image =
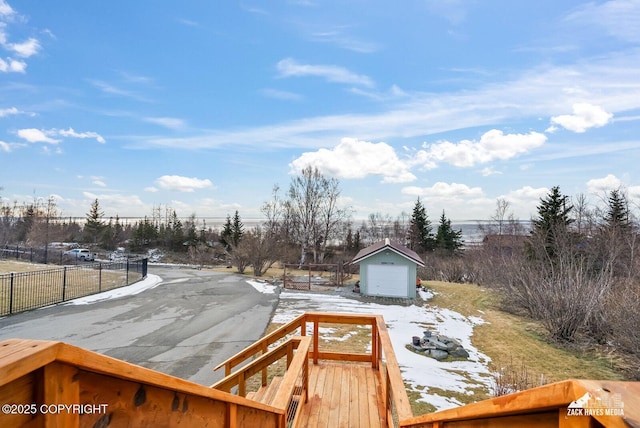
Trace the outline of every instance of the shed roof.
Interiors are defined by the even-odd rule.
[[[414,251],[398,243],[392,242],[387,238],[385,240],[374,244],[359,251],[352,261],[352,263],[359,263],[365,259],[388,249],[407,259],[411,260],[417,264],[424,267],[425,265],[420,256]]]

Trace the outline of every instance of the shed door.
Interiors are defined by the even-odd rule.
[[[377,265],[373,264],[367,266],[367,294],[374,295],[396,297],[407,297],[408,266],[402,265]]]

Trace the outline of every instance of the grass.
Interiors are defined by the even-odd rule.
[[[475,327],[472,342],[475,347],[491,358],[496,367],[513,362],[518,365],[524,364],[533,376],[543,379],[544,384],[573,378],[592,379],[623,380],[624,376],[617,370],[614,359],[594,351],[570,350],[550,341],[540,323],[532,320],[507,313],[499,309],[499,296],[492,290],[475,285],[428,281],[425,285],[437,293],[428,304],[453,310],[467,316],[478,316],[484,320],[485,324]]]

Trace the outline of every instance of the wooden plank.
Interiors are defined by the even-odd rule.
[[[372,370],[366,370],[366,381],[367,389],[366,396],[368,400],[369,414],[369,427],[379,427],[383,425],[381,425],[380,404],[380,392],[378,388],[378,383]]]
[[[8,383],[50,363],[54,361],[62,343],[58,342],[34,340],[11,340],[2,342],[3,355],[0,361],[0,385]]]
[[[281,385],[282,377],[277,376],[272,378],[271,382],[266,389],[265,393],[260,401],[266,404],[271,404],[276,396]]]
[[[352,372],[351,374],[352,365],[342,365],[341,393],[341,397],[339,403],[339,413],[340,415],[338,425],[339,428],[349,428],[353,426],[350,422],[351,416],[351,389],[352,385],[351,382]]]
[[[332,384],[331,395],[325,399],[328,401],[327,420],[327,427],[331,427],[333,428],[340,425],[340,419],[341,409],[340,407],[343,390],[343,383],[344,365],[332,365],[332,378],[333,376]]]
[[[350,365],[349,370],[350,370],[349,383],[349,418],[350,426],[357,428],[359,427],[366,428],[366,426],[361,424],[360,419],[361,416],[364,412],[360,410],[360,395],[361,381],[359,380],[360,372],[362,368],[356,365]]]
[[[39,381],[42,377],[37,375],[36,371],[25,375],[6,384],[0,386],[0,404],[18,404],[37,403],[37,390],[40,389]],[[36,410],[36,417],[32,419],[32,415],[27,412],[17,412],[13,415],[12,412],[4,412],[0,413],[0,427],[20,427],[27,426],[28,422],[33,422],[35,426],[43,426],[43,418],[40,412]]]
[[[326,366],[323,364],[312,367],[312,382],[314,385],[311,390],[309,402],[305,408],[303,414],[304,416],[301,422],[306,422],[301,425],[312,427],[318,425],[318,417],[324,395],[324,387],[326,375]]]
[[[316,426],[319,428],[330,428],[329,423],[328,407],[330,398],[333,391],[334,371],[334,365],[325,365],[324,369],[325,373],[325,376],[323,388],[321,396],[322,398],[322,410],[319,412]]]
[[[64,364],[54,362],[44,367],[43,388],[44,392],[43,399],[43,405],[59,405],[64,404],[69,405],[80,404],[80,392],[79,382],[77,378],[78,371],[75,367]],[[48,412],[44,415],[45,425],[49,428],[79,427],[80,416],[78,412],[62,411],[60,412]]]

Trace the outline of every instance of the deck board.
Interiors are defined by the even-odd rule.
[[[346,364],[321,362],[317,365],[310,364],[309,391],[309,400],[302,410],[299,426],[324,428],[345,427],[381,427],[380,398],[378,392],[378,381],[375,373],[369,364]]]

